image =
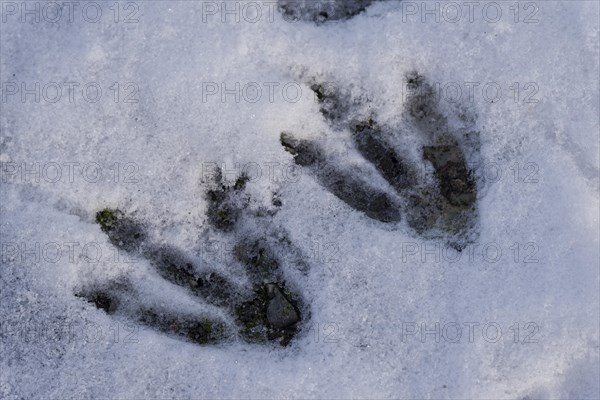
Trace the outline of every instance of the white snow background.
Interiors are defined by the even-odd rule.
[[[1,274],[2,345],[0,399],[181,398],[598,398],[599,394],[599,39],[598,1],[537,1],[537,23],[522,22],[531,11],[522,1],[517,23],[510,2],[498,2],[504,14],[496,24],[483,19],[479,5],[471,22],[421,21],[397,1],[371,5],[364,14],[342,23],[286,22],[278,12],[254,22],[203,14],[203,1],[154,1],[117,4],[120,12],[115,23],[114,2],[99,2],[103,15],[96,24],[82,18],[80,3],[71,22],[64,14],[58,22],[21,20],[7,11],[4,0],[1,30],[2,103],[0,157],[4,169],[0,201],[3,254]],[[406,73],[415,69],[435,83],[494,82],[504,89],[500,100],[488,103],[477,88],[472,102],[464,95],[460,105],[474,115],[481,138],[481,164],[501,171],[501,178],[479,181],[479,244],[492,244],[503,251],[497,262],[476,254],[453,262],[446,257],[406,255],[407,242],[422,250],[436,245],[405,228],[387,229],[349,208],[305,173],[299,181],[268,177],[266,162],[293,163],[278,141],[283,129],[307,136],[333,137],[336,133],[324,122],[304,77],[316,76],[370,96],[381,120],[391,124],[401,116]],[[288,349],[235,342],[203,347],[141,327],[132,328],[72,294],[84,283],[125,274],[138,281],[150,300],[201,309],[181,291],[153,279],[144,261],[113,260],[112,245],[94,222],[95,211],[113,206],[140,216],[151,225],[154,238],[196,252],[206,227],[203,170],[206,162],[262,166],[262,176],[247,185],[255,202],[267,204],[273,191],[280,191],[283,206],[273,223],[286,229],[294,243],[307,252],[333,243],[338,249],[334,259],[312,259],[310,273],[297,282],[312,307],[309,323]],[[265,88],[258,103],[215,95],[202,99],[206,82],[239,84],[277,82],[272,103]],[[63,85],[62,97],[55,102],[51,86],[37,103],[33,95],[7,94],[6,82],[44,87],[53,81]],[[436,342],[436,334],[402,335],[412,323],[434,331],[437,323],[450,328]],[[81,96],[81,88],[90,81],[102,87],[102,98],[92,103]],[[103,251],[100,262],[90,262],[80,251],[86,243],[97,243]],[[283,97],[282,86],[296,81],[303,91],[297,103]],[[41,254],[48,242],[60,245],[62,253]],[[449,340],[454,325],[462,326],[462,336],[454,343]],[[64,82],[79,83],[70,102]],[[535,102],[524,102],[532,90],[528,83],[536,83]],[[23,168],[40,168],[39,178],[24,173]],[[72,260],[64,244],[78,242]],[[521,88],[518,101],[509,86],[517,82]],[[58,333],[65,324],[74,328],[69,336]],[[471,341],[466,323],[477,323]],[[457,106],[443,101],[450,117]],[[503,330],[498,340],[492,340],[496,325]],[[124,22],[133,11],[138,22]],[[66,163],[75,163],[72,180]],[[56,165],[60,165],[61,179],[55,179]]]

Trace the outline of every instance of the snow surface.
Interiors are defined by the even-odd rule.
[[[599,4],[595,1],[536,2],[538,24],[521,21],[531,12],[521,3],[518,23],[506,2],[499,2],[504,14],[498,23],[486,22],[476,10],[474,22],[423,22],[398,1],[373,4],[365,13],[342,23],[287,22],[279,14],[253,22],[203,14],[204,1],[153,1],[136,3],[138,22],[123,23],[134,9],[120,2],[118,23],[110,3],[99,3],[104,14],[98,23],[87,22],[76,8],[73,20],[21,22],[2,5],[1,56],[2,104],[0,154],[3,169],[1,198],[2,262],[1,311],[2,325],[1,398],[440,398],[598,398],[599,394],[599,101]],[[274,219],[304,251],[338,249],[334,257],[314,257],[309,274],[296,282],[311,303],[310,323],[288,349],[236,343],[202,347],[116,320],[72,294],[83,284],[125,274],[137,280],[149,299],[185,307],[202,307],[179,290],[162,285],[142,260],[114,259],[114,250],[93,219],[97,209],[117,206],[142,217],[152,225],[154,238],[196,252],[206,240],[203,165],[211,162],[262,166],[262,176],[248,185],[255,202],[267,204],[273,191],[279,191],[284,206]],[[371,97],[381,121],[393,124],[401,115],[405,74],[415,69],[434,82],[497,82],[504,96],[490,104],[477,90],[473,101],[460,102],[474,117],[481,136],[480,165],[501,170],[502,178],[479,181],[479,250],[459,260],[406,254],[408,244],[419,251],[437,246],[405,228],[387,229],[349,208],[305,174],[297,179],[269,179],[266,162],[290,166],[293,160],[278,142],[282,130],[330,138],[336,134],[323,119],[303,77],[315,76]],[[266,90],[258,103],[201,95],[205,83],[279,83],[272,103]],[[78,82],[73,103],[63,85],[63,98],[51,104],[52,86],[40,101],[7,94],[7,82],[39,84]],[[101,100],[91,104],[83,98],[79,89],[93,81],[103,89]],[[283,99],[281,86],[297,81],[303,91],[297,103]],[[448,328],[437,342],[434,334],[404,335],[412,327],[434,330],[437,323]],[[87,261],[81,249],[86,244],[97,244],[103,252],[99,262]],[[537,83],[536,103],[525,103],[523,84]],[[351,160],[356,156],[339,139],[330,149]],[[128,82],[138,86],[135,103],[125,103]],[[519,82],[522,97],[516,103],[509,85]],[[14,254],[14,245],[34,251],[41,256]],[[39,182],[21,169],[42,168]],[[54,162],[59,164],[63,176],[54,183]],[[462,337],[451,343],[456,326],[462,327]],[[480,249],[491,242],[491,254],[484,258]],[[66,243],[78,242],[71,260]],[[67,163],[76,163],[73,177],[69,180]],[[442,102],[451,117],[457,105]],[[120,83],[119,103],[110,86]],[[496,342],[494,326],[502,327],[502,336]],[[470,341],[468,323],[476,324]],[[503,254],[493,263],[496,247]],[[86,180],[80,166],[89,166]],[[96,180],[95,167],[103,174]]]

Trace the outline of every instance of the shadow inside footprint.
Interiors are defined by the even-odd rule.
[[[324,156],[316,143],[301,139],[297,139],[287,132],[283,132],[280,137],[280,142],[286,150],[294,156],[294,162],[301,166],[308,167],[322,185],[352,208],[362,212],[373,219],[384,222],[396,222],[401,220],[400,206],[397,201],[387,193],[375,187],[361,177],[356,175],[349,171],[345,171]]]
[[[208,204],[207,216],[210,224],[217,229],[228,232],[232,231],[236,224],[241,214],[242,210],[245,206],[245,201],[241,197],[241,193],[249,179],[244,174],[238,178],[233,186],[228,186],[223,183],[222,173],[220,169],[217,169],[214,178],[215,187],[207,191],[206,197]]]
[[[389,134],[385,134],[383,130],[377,125],[373,119],[369,119],[368,121],[355,123],[353,128],[352,135],[356,147],[365,159],[372,163],[385,179],[398,191],[402,191],[415,185],[416,181],[415,173],[401,154],[396,150]]]
[[[215,271],[205,268],[200,272],[200,268],[182,252],[172,247],[165,246],[161,246],[156,248],[150,248],[144,252],[144,256],[148,259],[160,276],[171,283],[187,289],[191,293],[203,299],[208,303],[219,306],[226,306],[239,297],[236,292],[236,288],[223,276]]]
[[[263,342],[267,340],[277,340],[282,346],[287,346],[297,333],[297,324],[301,319],[301,315],[297,303],[291,299],[289,294],[286,296],[283,289],[276,284],[272,283],[267,283],[256,288],[255,293],[255,297],[251,300],[240,304],[236,311],[237,319],[242,322],[243,329],[241,334],[249,340],[255,342]]]
[[[423,192],[417,193],[413,196],[411,204],[415,205],[412,216],[416,218],[409,218],[414,229],[421,232],[432,230],[442,231],[449,239],[449,243],[459,250],[471,239],[477,214],[477,187],[472,172],[468,166],[462,147],[458,141],[460,134],[453,132],[439,106],[439,101],[433,89],[423,76],[413,72],[407,76],[408,87],[413,91],[408,97],[406,118],[415,128],[427,143],[422,149],[422,156],[433,168],[437,187],[429,187]],[[429,222],[424,225],[420,224],[424,220]],[[423,216],[419,212],[428,214]]]
[[[146,306],[140,299],[139,295],[129,282],[121,280],[102,284],[93,288],[86,288],[76,293],[76,297],[81,297],[92,303],[98,308],[110,315],[123,317],[133,323],[143,325],[160,332],[191,341],[198,344],[215,344],[232,338],[233,334],[223,321],[205,315],[185,314],[173,309]]]
[[[145,233],[142,225],[138,223],[134,220],[125,216],[119,209],[105,209],[100,211],[96,215],[96,221],[100,226],[103,232],[106,233],[111,243],[118,248],[128,252],[132,252],[139,251],[145,240]]]

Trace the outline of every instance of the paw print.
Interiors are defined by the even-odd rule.
[[[441,238],[459,251],[474,238],[477,213],[477,189],[474,177],[468,166],[461,141],[463,132],[453,131],[441,109],[431,85],[419,73],[411,73],[406,76],[407,86],[412,91],[405,104],[402,129],[378,124],[376,114],[368,108],[368,100],[356,101],[342,94],[339,90],[313,80],[310,84],[320,105],[320,112],[336,134],[347,135],[354,148],[388,185],[379,185],[372,183],[370,172],[334,162],[329,158],[321,141],[303,139],[289,132],[283,132],[280,137],[281,144],[294,158],[295,163],[307,169],[321,185],[350,207],[381,223],[397,223],[405,219],[409,227],[426,238]],[[422,145],[418,151],[420,159],[416,161],[408,156],[408,149],[402,147],[402,135],[414,135]],[[468,132],[467,136],[477,136],[475,132]],[[462,140],[468,145],[473,140]]]
[[[110,282],[97,282],[75,293],[107,313],[170,335],[201,344],[219,343],[239,339],[252,343],[277,343],[286,347],[307,322],[310,314],[308,303],[294,286],[287,284],[286,272],[293,268],[303,274],[310,267],[283,230],[272,228],[271,218],[283,204],[274,196],[272,210],[252,210],[244,189],[249,179],[243,175],[232,184],[225,183],[218,169],[212,187],[206,191],[208,231],[231,238],[235,244],[230,262],[242,266],[248,285],[241,284],[206,265],[191,253],[171,246],[153,243],[147,233],[148,227],[132,216],[115,209],[105,209],[97,212],[95,220],[114,246],[136,257],[145,259],[162,280],[184,290],[187,296],[218,308],[224,316],[202,315],[187,313],[160,302],[149,302],[147,296],[143,296],[135,283],[124,277]],[[407,77],[408,86],[415,91],[406,102],[403,116],[405,123],[424,143],[418,151],[423,168],[419,168],[398,143],[398,136],[394,129],[377,123],[375,113],[371,112],[364,118],[363,105],[314,81],[311,86],[319,100],[321,113],[336,133],[349,133],[353,147],[388,186],[373,183],[370,173],[332,161],[321,141],[302,139],[288,132],[281,133],[280,140],[285,150],[293,155],[295,163],[308,170],[320,184],[351,208],[374,220],[387,224],[399,224],[405,219],[409,227],[424,237],[442,239],[460,251],[475,235],[477,191],[475,181],[467,165],[459,132],[452,131],[439,107],[431,87],[422,76],[415,73]],[[293,261],[281,255],[299,255]]]
[[[205,193],[208,204],[207,219],[214,233],[234,239],[233,258],[228,262],[241,264],[250,284],[245,286],[238,283],[205,265],[190,253],[174,247],[154,244],[149,240],[146,227],[135,218],[116,209],[105,209],[97,212],[95,220],[113,245],[133,256],[145,259],[152,268],[163,280],[184,290],[189,297],[219,308],[226,318],[186,313],[165,305],[151,303],[141,295],[135,283],[126,278],[109,282],[96,282],[75,293],[110,315],[145,326],[160,332],[200,344],[213,344],[239,339],[254,343],[277,343],[286,347],[298,332],[300,325],[306,321],[309,311],[302,297],[286,284],[284,267],[293,267],[305,271],[307,267],[301,256],[294,262],[284,255],[300,254],[282,231],[271,228],[264,216],[272,215],[280,204],[275,200],[275,210],[268,212],[254,212],[248,209],[248,199],[243,192],[248,178],[242,175],[233,185],[224,184],[220,171],[216,173],[213,187]],[[244,226],[252,223],[257,224],[266,235],[258,237],[246,230]]]

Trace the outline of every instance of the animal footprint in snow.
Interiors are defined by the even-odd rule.
[[[331,160],[322,143],[315,140],[302,139],[288,132],[283,132],[279,138],[283,147],[294,156],[295,163],[308,169],[320,184],[349,206],[380,222],[393,223],[405,218],[409,226],[420,234],[430,238],[442,237],[451,245],[460,250],[473,238],[477,212],[476,202],[477,192],[474,177],[467,165],[464,151],[459,141],[459,133],[452,130],[440,108],[433,89],[422,76],[415,72],[406,76],[408,87],[413,90],[405,105],[402,129],[380,125],[372,111],[364,118],[364,104],[357,102],[324,84],[312,82],[311,87],[320,103],[320,112],[336,132],[349,135],[354,148],[388,184],[382,185],[372,183],[372,172]],[[419,152],[420,160],[416,161],[409,157],[407,149],[402,148],[401,136],[408,133],[417,135],[422,146]],[[418,168],[417,162],[424,163],[424,168]]]
[[[241,177],[231,186],[224,184],[220,172],[215,176],[215,185],[207,193],[208,208],[207,217],[213,229],[235,240],[232,263],[240,263],[244,268],[249,284],[243,285],[234,282],[215,270],[203,265],[202,261],[177,248],[151,243],[146,232],[146,227],[137,220],[116,209],[103,209],[96,214],[96,221],[113,245],[131,255],[145,259],[162,280],[184,290],[187,296],[213,306],[222,311],[228,318],[201,313],[180,312],[176,304],[165,305],[160,302],[149,301],[147,297],[141,296],[134,282],[126,278],[109,282],[95,282],[79,291],[77,295],[84,298],[109,314],[149,327],[154,330],[202,344],[217,343],[237,338],[256,343],[277,342],[284,346],[290,343],[309,313],[302,297],[286,285],[284,267],[307,268],[300,256],[294,264],[285,255],[300,254],[282,232],[271,231],[271,236],[254,236],[245,230],[243,220],[252,220],[269,232],[270,224],[246,209],[247,202],[244,196],[245,177]]]
[[[96,221],[113,245],[130,254],[145,259],[163,281],[185,291],[187,297],[209,304],[222,312],[213,314],[184,312],[173,303],[153,302],[141,294],[135,282],[125,278],[109,282],[96,282],[76,293],[106,312],[164,333],[202,344],[217,343],[237,338],[256,343],[276,342],[287,346],[308,319],[309,307],[297,287],[287,284],[286,272],[293,268],[304,272],[308,267],[301,255],[292,262],[281,255],[300,254],[282,230],[272,229],[271,212],[254,212],[248,209],[248,201],[244,189],[248,179],[242,176],[233,184],[227,186],[218,170],[213,187],[205,193],[208,204],[207,220],[215,232],[234,239],[233,258],[225,261],[242,265],[248,284],[244,285],[207,266],[190,252],[153,243],[148,238],[147,227],[134,218],[116,209],[100,210],[96,216]],[[360,119],[359,105],[335,91],[326,91],[323,85],[313,82],[312,87],[320,101],[320,111],[335,131],[349,133],[354,148],[363,157],[371,172],[349,167],[331,160],[322,142],[297,138],[289,133],[282,133],[280,139],[285,149],[292,154],[296,163],[309,170],[321,185],[350,207],[381,223],[396,223],[405,218],[411,228],[423,236],[443,239],[460,251],[475,235],[477,192],[475,182],[467,165],[464,150],[458,139],[460,133],[452,131],[440,110],[432,89],[420,75],[412,74],[407,77],[409,86],[415,90],[405,105],[403,116],[406,123],[403,129],[411,129],[424,143],[419,150],[419,162],[425,164],[424,174],[402,148],[397,138],[403,133],[377,123],[375,115]],[[377,174],[386,185],[372,183],[373,173]],[[251,232],[268,232],[267,236]]]

